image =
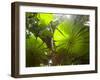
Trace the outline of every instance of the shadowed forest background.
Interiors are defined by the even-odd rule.
[[[26,48],[26,67],[30,67],[45,66],[52,66],[69,65],[76,65],[85,64],[89,64],[89,15],[80,15],[66,14],[62,14],[44,13],[38,13],[26,12]]]

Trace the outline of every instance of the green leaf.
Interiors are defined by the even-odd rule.
[[[43,62],[47,62],[47,55],[44,53],[47,53],[47,48],[46,44],[38,37],[37,39],[33,34],[28,38],[26,40],[26,56],[27,54],[26,59],[26,64],[27,62],[26,66],[28,67],[35,66],[40,66],[41,62],[43,64],[46,64]]]
[[[56,51],[57,49],[57,51],[61,51],[62,49],[66,51],[66,54],[76,54],[74,55],[80,56],[84,54],[89,52],[89,31],[88,27],[82,26],[84,25],[78,25],[80,24],[76,25],[72,24],[72,22],[68,20],[67,20],[63,22],[62,22],[55,31],[53,36],[55,43],[55,44],[57,47]]]
[[[50,13],[46,14],[48,13],[44,14],[46,13],[41,13],[37,15],[37,18],[40,20],[39,23],[40,28],[41,26],[44,27],[48,26],[49,24],[53,19],[53,14],[48,14]]]

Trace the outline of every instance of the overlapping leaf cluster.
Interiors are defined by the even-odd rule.
[[[27,12],[26,15],[26,66],[28,67],[39,66],[56,65],[61,65],[84,64],[88,64],[89,62],[89,25],[87,25],[87,23],[89,20],[89,16],[87,15],[71,15],[72,18],[68,19],[67,15],[63,14],[59,14],[41,13],[31,13]],[[52,63],[49,63],[51,59]]]

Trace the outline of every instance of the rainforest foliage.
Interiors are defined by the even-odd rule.
[[[89,16],[87,15],[74,15],[60,14],[42,13],[38,13],[26,12],[26,48],[26,67],[44,66],[52,66],[69,65],[74,65],[85,64],[89,64]]]

